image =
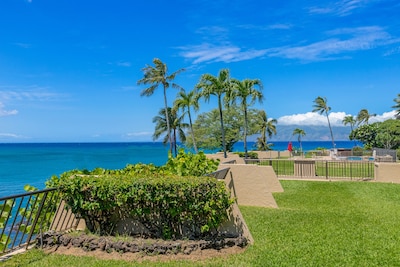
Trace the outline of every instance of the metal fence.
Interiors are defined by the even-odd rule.
[[[369,180],[374,179],[374,163],[370,161],[333,160],[292,160],[270,159],[258,159],[254,160],[248,159],[246,161],[247,164],[255,164],[267,166],[272,166],[278,177],[310,178],[312,178],[354,180]]]
[[[38,234],[40,234],[51,229],[58,230],[64,230],[76,227],[79,221],[74,216],[71,212],[65,209],[60,197],[59,191],[55,188],[47,189],[0,198],[0,256],[22,248],[28,248],[33,242]]]
[[[383,162],[396,162],[397,158],[397,151],[392,149],[374,148],[373,149],[373,153],[376,161]]]

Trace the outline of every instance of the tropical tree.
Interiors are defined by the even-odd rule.
[[[395,115],[396,119],[400,120],[400,94],[398,94],[397,98],[393,99],[393,100],[396,104],[393,106],[391,107],[394,108],[396,109],[396,113]]]
[[[193,146],[195,153],[198,153],[195,137],[193,129],[193,126],[191,114],[191,108],[192,106],[196,112],[199,108],[198,100],[195,91],[193,90],[188,93],[187,94],[183,88],[182,88],[177,97],[174,103],[174,105],[173,109],[182,109],[183,113],[183,115],[187,114],[189,119],[189,125],[192,138]]]
[[[358,114],[356,119],[359,125],[360,124],[368,124],[370,118],[376,116],[376,114],[370,114],[368,110],[366,109],[361,109]]]
[[[378,132],[376,136],[376,140],[378,144],[378,147],[381,147],[387,149],[396,149],[400,147],[400,120],[394,119],[389,119],[380,123],[376,123],[374,124],[378,124]]]
[[[196,137],[196,141],[198,148],[209,149],[213,150],[218,148],[222,150],[222,137],[220,121],[220,115],[219,110],[216,108],[208,112],[202,113],[198,115],[193,125],[194,132]],[[243,115],[239,109],[229,108],[223,111],[223,118],[225,130],[224,132],[225,138],[225,146],[228,151],[232,151],[234,144],[241,139],[241,134],[240,129],[242,125]],[[185,142],[190,146],[191,139],[189,139]]]
[[[207,103],[209,102],[210,96],[213,95],[217,97],[218,103],[219,118],[220,122],[220,127],[222,142],[222,146],[225,159],[227,156],[227,150],[225,136],[225,132],[223,116],[223,98],[229,91],[231,86],[229,70],[227,69],[221,69],[217,77],[210,74],[203,74],[199,82],[196,87],[199,91],[199,96],[203,97]]]
[[[155,130],[153,136],[153,140],[157,140],[161,135],[165,133],[165,137],[163,139],[163,143],[166,144],[171,140],[173,141],[171,143],[174,150],[170,152],[173,153],[176,157],[177,153],[177,141],[178,137],[181,142],[186,142],[185,130],[188,126],[188,124],[183,122],[183,115],[179,116],[176,110],[167,107],[168,111],[169,118],[167,119],[165,115],[164,109],[160,109],[158,116],[153,117],[153,123],[156,123]],[[170,130],[168,130],[167,121],[170,121]]]
[[[293,135],[297,135],[299,144],[300,144],[300,152],[302,152],[302,143],[301,139],[303,135],[304,137],[306,134],[306,133],[303,129],[297,128],[293,130]]]
[[[400,120],[394,119],[390,119],[382,122],[377,122],[369,124],[365,124],[352,131],[349,137],[351,141],[352,140],[357,140],[363,143],[366,149],[371,149],[375,147],[379,148],[396,149],[400,147]]]
[[[232,101],[239,100],[242,109],[244,113],[244,127],[243,136],[245,157],[247,158],[248,154],[247,142],[248,126],[248,107],[252,105],[257,101],[261,103],[263,99],[262,84],[260,80],[256,79],[253,80],[249,79],[245,79],[241,81],[236,79],[232,79],[232,89],[230,93],[230,98]]]
[[[210,111],[199,114],[194,122],[193,127],[198,148],[214,150],[219,148],[222,152],[222,136],[220,128],[219,115],[219,110],[216,108]],[[223,113],[223,118],[225,130],[225,140],[227,151],[232,151],[234,146],[238,141],[243,140],[243,132],[244,118],[243,111],[239,106],[233,105],[226,108]],[[258,134],[260,130],[259,110],[253,109],[248,109],[249,131],[249,135]],[[192,138],[188,138],[185,143],[189,146],[191,146]]]
[[[257,150],[263,151],[270,150],[270,146],[267,142],[267,135],[270,139],[273,134],[275,134],[276,136],[277,132],[276,128],[277,120],[275,119],[268,119],[267,114],[264,110],[260,110],[258,113],[258,118],[259,122],[258,126],[261,131],[261,136],[257,138]]]
[[[327,118],[329,128],[332,141],[332,145],[334,149],[335,148],[335,144],[332,130],[329,118],[329,112],[331,109],[332,108],[327,105],[327,101],[326,97],[324,97],[318,96],[314,101],[315,104],[313,105],[314,109],[313,108],[312,112],[317,112],[321,115],[325,113],[325,114]]]
[[[356,118],[352,115],[348,115],[343,118],[342,122],[346,127],[346,125],[350,125],[351,131],[351,133],[354,129],[354,127],[357,123],[357,122]]]
[[[353,117],[355,116],[349,115],[348,115],[343,118],[342,122],[346,127],[346,125],[350,125],[351,131],[355,130],[354,129],[354,125],[355,126],[357,122],[356,118]]]
[[[153,95],[154,91],[161,85],[163,87],[164,103],[164,108],[167,130],[169,134],[171,129],[169,117],[168,112],[168,105],[166,91],[169,87],[178,88],[181,87],[173,82],[177,74],[181,73],[185,69],[180,69],[176,71],[171,74],[168,73],[167,65],[157,58],[154,58],[153,61],[154,66],[146,65],[142,70],[145,76],[136,83],[139,85],[144,85],[149,86],[141,92],[140,96],[149,96]],[[172,154],[172,135],[168,134],[170,146],[170,151]]]

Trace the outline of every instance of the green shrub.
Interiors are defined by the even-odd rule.
[[[246,154],[248,154],[248,158],[253,159],[258,159],[258,155],[257,152],[251,151],[250,151]],[[245,157],[245,152],[236,152],[234,153],[239,155],[239,157]]]
[[[190,176],[184,177],[172,176],[120,175],[113,174],[99,175],[86,175],[65,173],[59,180],[59,187],[65,200],[74,213],[78,214],[85,219],[88,229],[92,232],[102,234],[112,234],[117,221],[121,218],[128,217],[138,220],[150,231],[150,236],[157,238],[182,238],[183,229],[191,229],[193,234],[199,236],[207,234],[212,230],[216,228],[225,220],[227,215],[226,211],[233,202],[230,198],[224,182],[210,177],[196,177]],[[118,218],[114,217],[118,214]]]
[[[362,147],[358,146],[354,146],[352,149],[352,155],[355,156],[363,156],[364,154],[364,149]]]
[[[189,227],[198,235],[205,234],[217,227],[226,218],[226,210],[232,203],[224,183],[208,177],[201,177],[217,170],[219,161],[207,158],[203,152],[197,154],[185,153],[182,148],[175,158],[170,155],[166,164],[160,167],[150,164],[129,164],[123,169],[112,170],[97,168],[91,171],[87,170],[72,170],[64,173],[59,177],[53,176],[46,183],[46,187],[59,187],[64,199],[75,214],[84,218],[88,228],[92,233],[107,234],[113,233],[116,224],[122,217],[131,217],[140,221],[150,232],[153,237],[174,238],[179,236],[182,232],[182,228]]]
[[[176,175],[181,176],[203,176],[207,174],[211,173],[217,170],[219,164],[219,160],[209,159],[206,156],[203,152],[199,152],[198,154],[194,154],[189,152],[185,153],[183,149],[180,149],[177,156],[173,157],[169,155],[167,163],[161,167],[162,172],[166,174]]]

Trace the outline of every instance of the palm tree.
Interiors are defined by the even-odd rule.
[[[393,100],[396,104],[393,106],[391,107],[396,109],[396,113],[395,115],[396,119],[398,119],[399,121],[400,117],[400,94],[398,94],[397,98],[393,99]]]
[[[220,122],[222,139],[222,143],[224,155],[225,159],[227,157],[225,135],[224,124],[223,120],[222,99],[224,95],[230,90],[230,77],[228,69],[221,69],[217,77],[210,74],[203,74],[199,82],[196,87],[199,91],[199,96],[204,97],[205,101],[209,102],[210,96],[213,95],[217,97],[218,101],[218,106],[220,118]]]
[[[312,102],[316,103],[312,106],[315,108],[311,111],[313,112],[317,112],[321,115],[325,113],[325,114],[327,118],[328,124],[330,131],[331,138],[332,140],[332,144],[333,148],[335,148],[335,144],[332,130],[329,118],[329,114],[328,114],[331,109],[332,108],[327,105],[327,101],[326,97],[323,97],[319,96]]]
[[[170,86],[174,88],[180,88],[180,86],[172,82],[175,79],[176,75],[185,70],[184,69],[180,69],[176,71],[171,74],[168,73],[167,65],[157,58],[154,58],[153,61],[154,66],[146,65],[142,70],[145,76],[136,83],[139,85],[149,85],[149,87],[143,90],[140,95],[143,96],[152,96],[154,92],[161,84],[163,88],[164,102],[165,107],[164,108],[167,129],[170,133],[171,129],[168,112],[168,104],[167,100],[166,91]],[[172,138],[170,134],[169,136],[170,149],[171,154],[172,152]]]
[[[367,109],[361,109],[358,114],[356,119],[358,122],[358,124],[367,124],[369,123],[369,119],[372,117],[376,116],[376,114],[370,114]]]
[[[260,110],[258,115],[260,120],[260,122],[261,136],[257,138],[257,149],[263,151],[271,149],[267,143],[267,135],[270,139],[272,135],[277,133],[276,127],[277,121],[276,119],[268,119],[266,112],[264,110]]]
[[[231,100],[234,101],[237,99],[239,100],[244,113],[244,147],[245,157],[247,158],[248,153],[247,144],[248,120],[248,107],[252,105],[257,101],[261,103],[263,99],[262,84],[260,80],[256,79],[253,80],[249,79],[245,79],[241,81],[234,79],[232,79],[232,85]],[[258,90],[254,87],[257,86]],[[249,102],[247,101],[250,97]]]
[[[178,117],[177,111],[167,106],[169,116],[168,120],[165,116],[164,108],[159,110],[158,116],[153,117],[153,123],[156,123],[155,130],[153,136],[153,140],[157,140],[162,134],[166,133],[166,134],[163,140],[163,144],[165,144],[172,140],[172,145],[175,150],[170,153],[174,152],[175,157],[177,154],[177,135],[179,136],[179,140],[182,142],[186,141],[186,136],[183,130],[189,126],[181,121],[183,121],[183,115]],[[171,130],[168,130],[167,121],[170,121]]]
[[[355,126],[357,122],[356,117],[355,119],[353,115],[348,115],[347,117],[346,115],[342,121],[345,126],[349,124],[351,128],[351,132],[353,132],[354,128],[354,126]],[[356,142],[354,139],[354,144],[356,144]]]
[[[353,115],[349,115],[345,116],[343,120],[342,121],[342,122],[345,126],[349,124],[351,128],[351,132],[352,131],[354,130],[354,126],[355,126],[357,122],[356,117],[355,119]]]
[[[293,135],[297,135],[298,137],[298,141],[300,145],[300,154],[302,151],[302,146],[301,137],[306,135],[305,131],[303,129],[297,128],[293,130]]]
[[[198,153],[197,145],[196,144],[191,115],[190,109],[192,106],[196,112],[199,108],[197,97],[194,90],[186,94],[185,90],[182,88],[177,97],[174,103],[174,108],[172,109],[182,109],[184,115],[187,113],[189,120],[189,125],[191,133],[195,153]]]

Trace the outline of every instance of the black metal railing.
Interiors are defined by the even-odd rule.
[[[336,179],[353,180],[369,180],[374,179],[374,162],[370,161],[332,160],[319,160],[307,159],[295,160],[273,159],[248,159],[244,161],[248,164],[255,164],[267,166],[272,166],[275,172],[278,177],[312,178]]]
[[[79,222],[70,212],[65,209],[60,197],[59,191],[55,188],[41,190],[0,198],[0,256],[21,248],[28,248],[34,241],[37,235],[42,233],[51,229],[56,230],[64,230],[72,228]]]
[[[206,175],[207,176],[213,177],[219,179],[225,179],[226,176],[230,169],[231,168],[223,168],[225,169],[221,169]]]

